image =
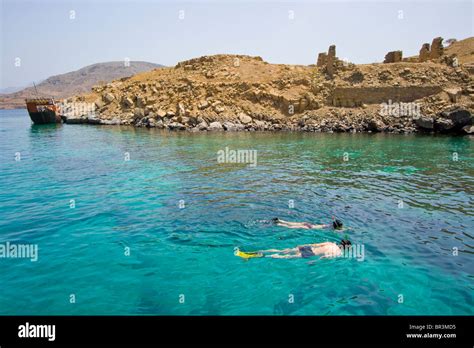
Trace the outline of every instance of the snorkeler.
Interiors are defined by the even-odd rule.
[[[322,229],[329,228],[332,226],[334,229],[341,230],[343,229],[343,224],[340,220],[336,219],[333,216],[333,220],[332,224],[313,224],[306,222],[290,222],[282,220],[278,218],[271,219],[276,225],[289,228],[298,229]]]
[[[294,248],[280,249],[271,249],[252,252],[243,252],[236,248],[234,250],[234,254],[245,259],[254,258],[260,258],[264,257],[271,258],[289,259],[294,258],[307,258],[320,255],[320,258],[331,258],[340,256],[345,248],[349,248],[352,244],[348,239],[344,239],[338,244],[331,242],[327,242],[312,244],[301,245]]]

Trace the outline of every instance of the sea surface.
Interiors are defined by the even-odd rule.
[[[0,111],[0,244],[12,243],[38,245],[38,261],[22,258],[0,258],[0,315],[391,315],[472,315],[474,286],[474,137],[414,135],[286,133],[188,133],[115,126],[68,125],[32,126],[25,110]],[[301,244],[340,240],[345,233],[353,244],[364,245],[364,258],[310,259],[287,260],[262,258],[246,261],[234,255],[234,246],[246,251],[293,247]],[[349,229],[344,232],[288,229],[268,223],[271,218],[329,224],[332,214],[342,220]],[[240,163],[219,163],[217,153],[227,147],[231,150],[257,150],[256,166]]]

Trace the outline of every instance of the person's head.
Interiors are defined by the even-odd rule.
[[[336,219],[333,219],[333,228],[336,229],[341,229],[343,228],[343,224],[340,220]]]
[[[352,243],[347,239],[342,239],[339,244],[342,249],[349,249],[351,247]]]

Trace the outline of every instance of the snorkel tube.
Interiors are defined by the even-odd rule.
[[[339,230],[343,229],[343,225],[342,221],[341,221],[334,216],[331,217],[333,221],[332,220],[332,225],[335,230]]]

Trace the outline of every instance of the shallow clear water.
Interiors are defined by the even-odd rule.
[[[32,126],[24,109],[0,112],[0,243],[33,243],[39,245],[39,258],[36,263],[26,259],[0,258],[0,314],[134,314],[213,315],[276,314],[299,315],[473,314],[474,228],[474,137],[337,134],[244,133],[191,134],[111,126],[63,125]],[[348,232],[351,242],[364,245],[365,261],[347,258],[324,260],[297,259],[293,260],[255,259],[245,261],[233,255],[233,248],[238,245],[244,250],[291,247],[305,243],[340,240],[341,234],[330,231],[291,230],[261,222],[277,216],[292,221],[329,222],[333,213],[353,229]],[[217,163],[217,151],[227,146],[231,149],[256,149],[258,166]],[[76,303],[70,304],[70,294],[75,294]],[[70,199],[75,199],[76,208],[70,208]],[[126,247],[130,247],[130,256],[123,255]],[[15,161],[16,152],[21,153],[21,161]],[[184,200],[185,208],[179,209],[179,200]],[[288,201],[294,199],[294,208],[289,208]],[[460,254],[453,256],[453,248],[458,248]],[[343,161],[344,152],[348,152],[349,160]],[[458,153],[458,161],[453,161],[453,152]],[[128,151],[131,161],[123,161]],[[289,303],[291,293],[295,303]]]

